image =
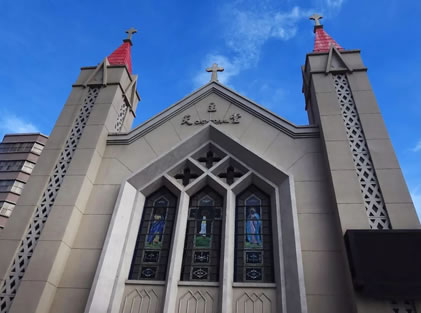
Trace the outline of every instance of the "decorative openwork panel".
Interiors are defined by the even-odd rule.
[[[163,187],[146,199],[145,205],[137,239],[133,259],[129,276],[130,280],[165,280],[172,235],[176,211],[177,199],[167,188]]]
[[[236,214],[235,241],[235,268],[234,281],[239,282],[273,282],[274,278],[273,267],[273,253],[272,234],[270,204],[270,198],[256,187],[252,185],[237,197]]]
[[[115,126],[115,130],[118,132],[120,132],[123,126],[125,118],[127,114],[129,106],[128,105],[125,100],[123,102],[119,110],[116,123]]]
[[[87,122],[96,99],[99,93],[100,88],[89,88],[88,94],[70,131],[64,147],[56,164],[53,172],[49,179],[46,189],[42,195],[40,204],[36,208],[34,215],[26,231],[24,238],[21,242],[16,255],[8,271],[5,279],[2,283],[0,294],[0,313],[4,313],[8,312],[27,267],[31,258],[49,214],[54,204],[56,197],[66,173]]]
[[[378,181],[373,165],[365,137],[347,78],[345,74],[334,74],[333,77],[338,101],[340,105],[348,139],[357,175],[360,183],[360,187],[369,221],[369,224],[372,229],[387,229],[391,228],[390,222]]]
[[[223,199],[209,187],[206,187],[192,197],[190,205],[188,219],[182,269],[181,280],[186,281],[219,281],[220,246],[221,246],[222,211]]]

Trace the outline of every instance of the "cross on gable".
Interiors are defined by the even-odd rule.
[[[125,31],[128,35],[127,40],[131,40],[133,34],[137,33],[137,30],[135,28],[131,27],[131,28]]]
[[[319,26],[321,25],[320,23],[320,19],[321,19],[324,17],[316,13],[312,15],[312,17],[311,15],[309,19],[314,20],[315,22],[315,26]]]
[[[191,173],[191,171],[189,167],[185,167],[182,174],[177,174],[173,177],[180,180],[181,178],[183,186],[187,186],[190,182],[191,179],[194,179],[198,177],[200,175],[193,173]]]
[[[206,166],[208,169],[212,167],[214,163],[218,162],[222,159],[220,157],[214,156],[213,150],[212,152],[211,150],[207,152],[206,157],[201,157],[197,160],[200,162],[206,162]]]
[[[207,72],[212,72],[211,79],[210,81],[218,81],[217,72],[221,72],[225,70],[224,69],[223,67],[218,67],[218,64],[214,63],[212,66],[212,67],[206,69]]]
[[[235,178],[240,177],[243,175],[241,172],[236,172],[233,166],[229,165],[225,173],[220,173],[218,176],[218,177],[227,179],[226,180],[227,184],[231,185],[234,181]]]

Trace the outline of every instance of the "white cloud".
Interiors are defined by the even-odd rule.
[[[32,123],[24,120],[13,114],[3,112],[1,115],[0,120],[0,133],[26,133],[39,132],[38,128]]]
[[[419,140],[414,147],[415,148],[410,149],[414,152],[416,152],[421,151],[421,140]]]
[[[227,84],[231,78],[237,75],[242,71],[254,67],[258,63],[263,45],[268,39],[287,40],[293,38],[296,34],[298,21],[311,15],[312,11],[302,9],[296,6],[289,11],[281,11],[269,9],[266,5],[263,9],[253,10],[250,9],[246,10],[236,7],[228,6],[223,10],[224,18],[227,24],[226,31],[224,36],[226,45],[229,49],[228,53],[223,54],[214,52],[206,55],[204,62],[205,66],[209,66],[214,63],[224,67],[224,73],[219,75],[221,83]],[[196,87],[208,81],[211,74],[204,72],[200,72],[194,78],[194,84]]]
[[[344,0],[326,0],[326,3],[329,8],[338,9],[340,9],[342,6],[344,2]]]
[[[297,29],[296,25],[299,20],[310,15],[309,12],[304,11],[298,7],[294,7],[291,11],[287,12],[267,10],[256,11],[236,9],[232,9],[229,14],[230,20],[230,26],[225,36],[227,45],[231,50],[237,54],[235,58],[239,59],[246,68],[253,66],[257,63],[260,57],[260,52],[264,43],[271,38],[281,40],[288,40],[292,38],[296,35]]]

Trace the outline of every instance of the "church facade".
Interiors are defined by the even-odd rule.
[[[57,313],[204,313],[225,312],[288,313],[368,312],[412,313],[421,312],[417,298],[400,294],[374,297],[361,293],[356,286],[344,235],[349,230],[371,230],[378,233],[396,230],[418,230],[420,225],[369,81],[359,50],[345,50],[326,33],[316,18],[314,51],[306,55],[302,69],[305,106],[309,119],[309,125],[298,126],[276,115],[218,82],[216,65],[209,69],[213,74],[210,82],[134,129],[132,124],[140,98],[137,91],[137,75],[132,74],[130,48],[132,30],[119,48],[96,67],[83,67],[42,153],[6,227],[0,234],[0,313],[42,312]]]

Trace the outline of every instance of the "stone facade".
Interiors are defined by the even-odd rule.
[[[332,47],[329,52],[308,54],[303,68],[304,90],[310,125],[300,126],[292,124],[216,81],[212,81],[139,126],[131,128],[139,97],[136,91],[137,76],[130,73],[126,65],[110,65],[106,59],[97,67],[83,68],[78,78],[29,181],[8,226],[0,235],[0,269],[1,287],[0,312],[98,313],[201,312],[415,312],[417,304],[410,299],[402,303],[363,298],[353,290],[342,234],[349,229],[389,228],[418,229],[419,223],[358,51],[340,51]],[[237,236],[238,198],[253,185],[267,195],[271,246],[273,279],[269,281],[234,281]],[[223,197],[220,209],[221,231],[220,235],[219,274],[215,280],[203,281],[191,279],[181,280],[188,222],[191,217],[191,199],[207,186]],[[129,279],[139,231],[148,198],[163,186],[177,198],[164,280],[144,279]],[[367,182],[361,178],[363,171],[372,176]],[[206,161],[210,154],[216,159]]]

